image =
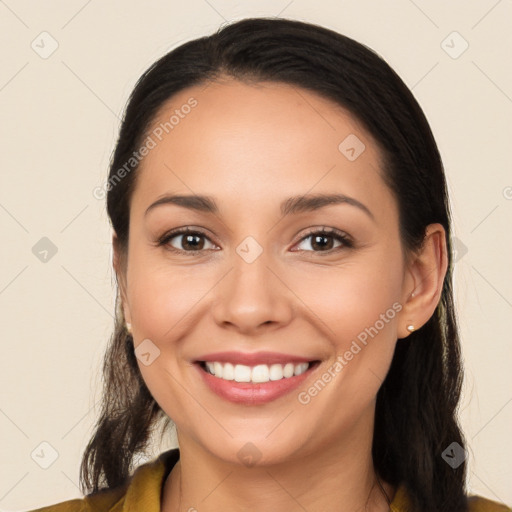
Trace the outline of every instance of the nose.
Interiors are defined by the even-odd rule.
[[[233,265],[228,273],[215,288],[215,295],[211,310],[216,323],[223,328],[229,327],[243,334],[256,334],[264,328],[279,328],[291,321],[293,314],[293,294],[285,285],[283,277],[268,265],[270,264],[264,251],[260,256],[250,263],[236,253],[233,259]]]

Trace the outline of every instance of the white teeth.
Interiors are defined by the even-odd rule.
[[[222,377],[223,375],[223,369],[222,364],[218,362],[214,362],[214,372],[216,376]]]
[[[269,377],[271,381],[281,380],[283,377],[283,368],[281,364],[272,364],[270,367],[269,373]]]
[[[286,378],[292,377],[294,374],[294,368],[295,368],[293,363],[287,363],[284,367],[283,372],[283,376]]]
[[[271,381],[275,381],[294,376],[301,375],[310,367],[308,362],[298,364],[288,363],[284,365],[280,364],[273,364],[269,366],[265,364],[257,365],[253,367],[238,364],[234,366],[230,363],[221,363],[216,361],[214,362],[206,362],[207,371],[217,377],[226,380],[233,380],[237,382],[244,382],[263,383]]]
[[[234,369],[234,380],[237,382],[250,382],[251,380],[251,368],[247,366],[243,365],[236,365]],[[216,371],[215,375],[218,376],[222,377],[222,375],[219,375]]]
[[[267,365],[264,364],[253,367],[251,374],[251,381],[257,383],[259,383],[268,382],[269,378],[269,369]]]
[[[299,375],[303,373],[308,369],[309,365],[309,363],[301,363],[297,365],[296,364],[294,371],[294,375]]]
[[[230,363],[225,363],[223,366],[222,374],[222,378],[226,380],[234,380],[234,366]]]

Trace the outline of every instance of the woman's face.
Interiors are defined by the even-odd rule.
[[[265,83],[250,85],[228,80],[183,90],[166,104],[155,120],[132,199],[126,284],[123,290],[125,316],[132,326],[139,368],[152,395],[177,426],[180,446],[188,443],[226,461],[269,463],[295,459],[323,449],[349,450],[356,440],[371,434],[376,394],[390,366],[397,338],[407,337],[403,306],[415,285],[404,264],[400,241],[397,204],[382,179],[377,148],[369,134],[341,108],[314,93],[283,84]],[[169,201],[150,207],[166,196],[208,196],[209,201]],[[198,361],[208,360],[216,371],[222,369],[226,378],[210,375]],[[337,195],[349,198],[338,202],[311,201],[312,197]],[[157,245],[171,230],[188,228],[197,234],[178,234]],[[318,361],[300,375],[288,375],[301,372],[300,361]],[[250,378],[261,382],[236,382]]]

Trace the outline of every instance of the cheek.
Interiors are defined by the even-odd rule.
[[[376,253],[358,261],[335,269],[329,267],[324,274],[317,271],[311,274],[304,272],[295,290],[314,314],[309,317],[330,341],[332,358],[326,366],[325,379],[332,383],[314,399],[320,408],[327,407],[334,402],[346,404],[347,409],[331,413],[340,421],[345,421],[365,408],[374,398],[389,369],[397,339],[397,316],[402,307],[399,302],[402,279],[402,270],[399,257],[392,257],[393,251],[385,255]],[[317,391],[312,389],[313,396]],[[317,387],[323,389],[321,383]]]
[[[186,379],[188,370],[183,364],[184,357],[182,340],[187,340],[187,335],[194,332],[197,322],[196,314],[214,283],[210,281],[205,272],[201,274],[196,269],[173,266],[169,263],[158,261],[150,261],[147,255],[143,257],[133,257],[131,263],[129,289],[130,308],[135,338],[135,349],[148,338],[156,346],[159,352],[149,365],[145,365],[140,358],[137,362],[142,376],[152,396],[169,417],[183,428],[188,429],[194,425],[193,416],[190,411],[197,405],[188,393],[183,392],[183,383]],[[152,356],[158,352],[149,344]],[[200,416],[201,410],[194,413]]]
[[[331,339],[335,339],[339,349],[342,349],[360,334],[364,337],[365,329],[377,324],[379,330],[388,331],[395,324],[397,310],[402,309],[396,303],[400,296],[401,284],[401,268],[377,261],[372,261],[365,264],[361,262],[333,268],[326,268],[324,273],[317,270],[300,274],[293,286],[294,290],[317,319],[316,325],[323,325],[324,334]],[[391,261],[387,258],[380,258],[385,261]]]
[[[302,296],[310,309],[315,313],[315,324],[330,342],[332,356],[311,386],[300,390],[303,394],[299,396],[301,404],[311,404],[319,410],[329,411],[329,421],[333,425],[325,435],[332,434],[344,424],[348,428],[373,402],[391,364],[397,338],[396,333],[397,316],[402,307],[398,301],[400,286],[400,269],[393,269],[386,265],[375,265],[347,268],[334,273],[332,269],[322,277],[317,274],[314,279],[303,278]],[[333,404],[343,404],[343,407],[333,407]]]
[[[213,277],[204,272],[200,273],[197,268],[189,267],[178,267],[159,263],[155,265],[147,261],[139,264],[134,260],[129,289],[130,307],[133,323],[137,328],[140,335],[152,339],[175,338],[183,331],[190,327],[189,322],[193,315],[195,308],[207,294],[213,284]]]

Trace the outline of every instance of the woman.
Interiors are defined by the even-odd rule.
[[[257,18],[227,25],[214,35],[185,43],[160,59],[139,80],[127,106],[106,186],[108,211],[113,227],[114,266],[119,286],[118,317],[104,366],[105,384],[102,414],[82,460],[82,491],[89,496],[39,510],[256,511],[414,511],[421,512],[506,511],[508,507],[482,498],[467,497],[464,439],[456,415],[462,379],[459,338],[453,301],[449,200],[441,158],[425,116],[409,90],[387,63],[365,46],[325,28],[296,21]],[[159,421],[165,430],[172,418],[180,446],[132,472],[133,462],[145,449]]]

